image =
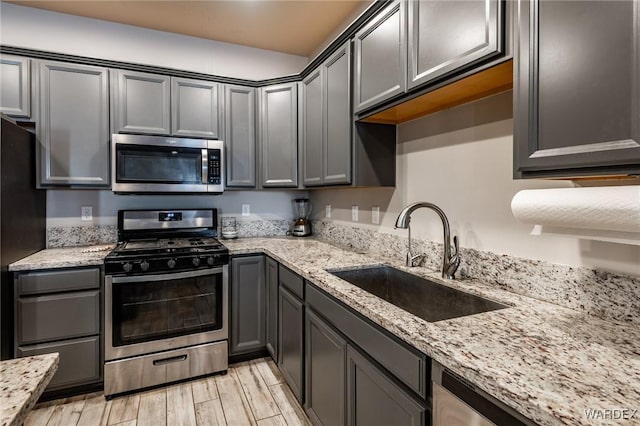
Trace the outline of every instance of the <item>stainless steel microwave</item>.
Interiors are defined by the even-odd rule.
[[[111,143],[112,171],[112,190],[117,193],[222,193],[224,189],[224,142],[216,140],[191,139],[170,137],[120,134],[113,134]]]

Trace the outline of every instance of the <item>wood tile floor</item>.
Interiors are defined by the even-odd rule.
[[[101,392],[37,404],[26,420],[25,426],[119,425],[124,426],[229,425],[233,426],[250,425],[264,426],[293,425],[310,425],[309,420],[284,381],[277,367],[269,357],[232,365],[226,375],[219,375],[117,398],[107,401]]]

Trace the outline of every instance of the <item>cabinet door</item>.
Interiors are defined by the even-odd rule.
[[[229,351],[231,355],[264,349],[266,341],[266,321],[265,262],[263,255],[246,257],[232,258],[231,263],[231,299],[230,342]]]
[[[501,2],[497,0],[450,1],[418,0],[407,2],[408,26],[408,87],[412,88],[480,60],[487,59],[499,52],[499,43],[502,30],[502,19]]]
[[[0,112],[12,116],[29,118],[31,114],[30,101],[30,60],[27,58],[8,55],[0,55]]]
[[[525,1],[518,2],[518,37],[514,78],[514,148],[515,176],[520,177],[552,177],[612,174],[640,173],[640,57],[640,1]]]
[[[305,379],[306,387],[306,407],[307,413],[314,424],[332,426],[344,425],[346,421],[345,398],[346,374],[345,368],[346,364],[346,341],[336,333],[319,317],[307,308],[305,319],[306,359]]]
[[[115,109],[114,113],[116,122],[115,127],[115,132],[167,135],[171,133],[170,118],[170,77],[130,71],[115,70],[113,97],[115,101]]]
[[[374,365],[350,345],[347,348],[347,418],[350,425],[372,426],[377,425],[384,426],[392,424],[396,426],[417,426],[425,424],[426,408],[395,384]]]
[[[297,168],[297,85],[293,83],[261,88],[261,116],[260,131],[261,153],[262,185],[266,187],[294,187],[298,186]]]
[[[109,125],[108,69],[89,66],[51,62],[40,62],[39,67],[39,104],[38,135],[40,146],[39,176],[41,185],[72,185],[109,186],[109,142],[110,138]]]
[[[247,87],[227,85],[225,89],[225,137],[227,162],[226,163],[226,183],[228,187],[256,187],[256,118],[255,114],[256,104],[255,97],[256,89]]]
[[[363,28],[355,34],[354,47],[355,51],[354,106],[356,113],[364,110],[405,91],[406,87],[406,32],[405,1],[396,0]]]
[[[304,341],[304,307],[301,301],[282,286],[279,286],[279,331],[278,335],[279,341],[279,356],[278,365],[281,372],[296,398],[300,403],[304,403],[303,386],[303,369],[304,357],[303,353]]]
[[[267,298],[267,331],[266,346],[268,351],[276,362],[278,358],[277,348],[278,324],[278,265],[276,261],[267,257],[266,260],[266,276]]]
[[[214,82],[171,77],[171,134],[177,136],[215,139],[219,138],[219,123],[218,118],[219,114],[218,101],[218,84]]]
[[[322,68],[318,68],[311,74],[304,79],[301,84],[301,106],[300,110],[301,140],[303,160],[303,184],[306,186],[317,186],[323,183],[322,175],[323,173],[323,129],[324,125],[323,108],[323,87]]]
[[[350,92],[351,70],[351,53],[350,42],[349,41],[322,65],[324,77],[324,127],[324,143],[322,155],[323,161],[322,179],[324,184],[346,184],[351,182],[351,171],[352,121]]]

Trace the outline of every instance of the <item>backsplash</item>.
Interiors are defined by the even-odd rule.
[[[565,266],[542,261],[514,257],[473,249],[460,248],[462,262],[457,274],[461,278],[474,278],[509,291],[587,313],[604,319],[640,325],[640,278],[622,275],[586,268]],[[329,221],[317,220],[313,222],[314,235],[318,238],[355,251],[388,257],[404,259],[407,249],[407,238],[405,237]],[[442,262],[442,244],[418,239],[412,239],[412,252],[417,253],[427,253],[423,265],[431,269],[440,270]]]
[[[113,225],[91,225],[89,226],[49,227],[47,230],[47,248],[55,248],[75,246],[95,245],[115,243],[117,240],[117,227]],[[291,221],[282,219],[243,219],[238,216],[237,221],[238,237],[257,237],[284,236],[289,230]]]

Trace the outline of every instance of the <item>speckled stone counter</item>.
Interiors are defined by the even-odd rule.
[[[9,265],[9,271],[22,271],[42,269],[89,266],[98,266],[103,264],[106,256],[113,248],[115,244],[106,244],[108,245],[89,246],[47,249],[36,253]]]
[[[0,361],[0,425],[5,426],[21,425],[29,412],[57,371],[59,358],[58,353],[53,353],[4,361]]]
[[[267,254],[442,364],[540,425],[623,424],[640,424],[640,411],[631,419],[607,419],[589,420],[586,412],[604,416],[605,410],[640,410],[640,331],[637,327],[605,321],[586,314],[516,294],[473,280],[442,282],[438,273],[424,268],[411,268],[410,272],[456,288],[510,305],[507,309],[433,323],[426,322],[330,274],[326,270],[346,268],[390,262],[386,259],[347,251],[312,239],[274,238],[258,238],[224,241],[232,254],[263,252]],[[399,269],[408,270],[401,265],[395,264]]]

